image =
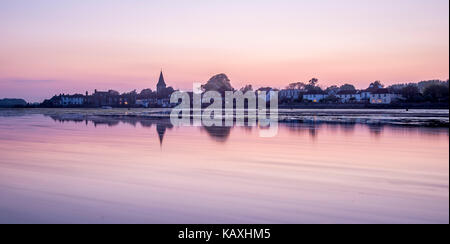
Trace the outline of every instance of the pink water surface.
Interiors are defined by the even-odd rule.
[[[173,127],[158,123],[120,122],[109,125],[83,121],[58,121],[42,115],[0,117],[0,223],[449,223],[449,128],[430,128],[354,125],[280,125],[278,136],[271,138],[259,138],[258,128],[238,127],[231,128]]]

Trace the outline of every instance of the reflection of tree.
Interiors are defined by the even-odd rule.
[[[342,131],[346,134],[352,134],[355,130],[356,124],[354,123],[344,123],[346,124],[341,124],[340,126]]]
[[[221,142],[225,142],[228,138],[230,134],[231,128],[232,127],[220,126],[203,126],[202,129],[204,129],[210,137],[216,141]]]
[[[117,126],[121,123],[127,124],[135,126],[139,123],[142,127],[146,128],[150,128],[155,124],[159,140],[161,146],[167,129],[172,129],[173,126],[168,118],[161,118],[157,119],[151,118],[152,119],[126,116],[92,116],[78,115],[62,114],[60,115],[50,115],[49,117],[58,122],[62,123],[67,122],[82,123],[84,122],[87,126],[90,121],[95,127],[101,125],[105,125],[109,127]]]
[[[317,126],[312,126],[309,128],[309,132],[310,136],[312,139],[316,139],[317,135],[318,135],[318,131],[316,127]]]
[[[75,116],[68,114],[70,115],[50,115],[51,118],[55,121],[62,123],[67,122],[82,123],[84,122],[87,126],[88,122],[92,122],[93,123],[95,127],[101,125],[105,125],[109,127],[112,127],[118,125],[120,121],[118,120],[112,120],[108,118],[104,117],[98,116],[91,118],[90,118],[86,116]]]
[[[314,122],[312,123],[291,123],[281,124],[282,126],[287,128],[289,131],[294,132],[297,134],[309,134],[309,136],[313,139],[317,138],[318,132],[322,126],[322,125],[323,124]]]
[[[340,133],[340,132],[351,136],[355,130],[359,131],[364,130],[365,133],[369,132],[371,136],[376,138],[380,137],[385,133],[420,133],[426,135],[440,135],[444,134],[441,128],[408,127],[399,125],[398,126],[382,124],[365,124],[356,122],[354,123],[344,123],[339,121],[331,122],[306,121],[301,119],[290,122],[280,122],[280,126],[291,134],[301,138],[308,138],[313,141],[318,138],[319,134],[324,135],[332,135]],[[43,114],[57,122],[63,123],[72,122],[83,126],[90,123],[95,126],[106,126],[111,127],[116,126],[122,123],[129,125],[135,126],[140,124],[144,128],[150,129],[154,124],[160,145],[162,146],[167,129],[174,128],[169,118],[165,117],[155,117],[127,116],[93,115],[70,113],[63,113],[59,114],[53,113],[51,114]],[[217,126],[211,127],[201,127],[202,132],[204,130],[212,140],[219,142],[225,142],[229,139],[231,131],[233,127]],[[246,120],[241,132],[249,132],[257,126],[250,126]],[[448,138],[449,134],[448,128],[445,133]],[[238,127],[241,125],[234,125]]]
[[[112,121],[108,121],[106,122],[93,122],[94,124],[94,126],[102,125],[106,125],[110,127],[111,127],[115,126],[119,124],[119,121],[111,122]]]
[[[140,121],[141,126],[146,128],[150,128],[154,123],[154,121],[150,120],[144,120]]]
[[[327,130],[332,132],[333,133],[337,133],[337,132],[339,129],[340,125],[336,123],[330,123],[326,125]]]
[[[382,136],[382,134],[384,130],[384,126],[382,125],[373,124],[369,124],[368,127],[371,135],[376,136],[374,137],[379,137],[381,134]]]

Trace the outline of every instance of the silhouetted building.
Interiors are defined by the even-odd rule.
[[[100,107],[104,106],[117,107],[125,107],[134,106],[136,101],[136,97],[137,95],[134,91],[129,93],[127,93],[120,95],[119,92],[112,90],[106,91],[108,92],[103,91],[99,91],[95,90],[95,91],[92,95],[87,97],[87,105],[93,107]]]
[[[95,90],[95,91],[92,95],[88,97],[88,104],[91,106],[97,107],[106,106],[117,106],[119,103],[120,96],[118,92],[111,90],[106,92],[104,91],[99,91]]]
[[[167,86],[164,80],[163,74],[161,69],[161,71],[160,75],[157,85],[157,93],[159,94],[163,93]]]

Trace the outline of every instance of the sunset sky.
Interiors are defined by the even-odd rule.
[[[320,85],[324,87],[333,84],[354,83],[358,88],[366,88],[371,81],[380,80],[387,84],[449,78],[449,0],[269,0],[184,0],[130,0],[126,1],[106,0],[83,1],[77,0],[0,0],[0,97],[20,97],[32,102],[40,101],[55,94],[113,89],[123,92],[135,89],[155,88],[160,69],[163,69],[167,83],[175,88],[186,90],[192,89],[192,82],[205,82],[216,73],[226,73],[236,89],[248,83],[255,87],[268,86],[283,88],[289,83],[317,77]]]

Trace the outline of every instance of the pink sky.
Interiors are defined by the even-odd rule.
[[[227,73],[235,89],[249,83],[256,87],[263,86],[284,87],[289,83],[317,77],[323,87],[333,84],[353,83],[360,88],[365,88],[371,81],[380,80],[386,84],[410,82],[432,79],[449,79],[449,0],[374,0],[262,1],[250,0],[245,2],[236,0],[183,1],[111,1],[101,0],[93,2],[38,0],[34,1],[14,0],[2,0],[0,6],[0,97],[21,97],[31,101],[40,101],[55,94],[91,91],[95,89],[115,89],[123,92],[135,89],[154,88],[161,68],[169,85],[183,90],[192,89],[192,82],[205,82],[216,73]]]

